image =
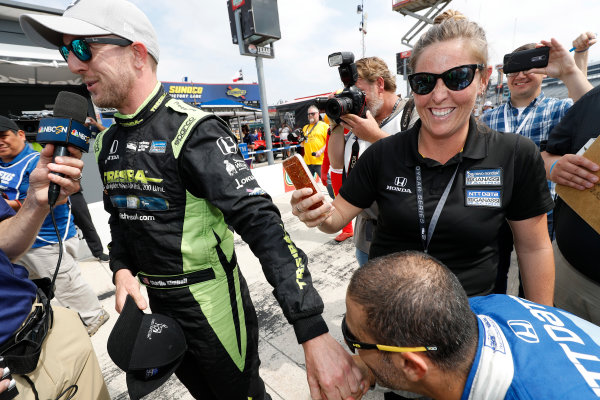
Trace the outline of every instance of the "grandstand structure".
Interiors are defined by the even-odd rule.
[[[446,6],[452,1],[450,0],[392,0],[392,10],[398,12],[405,16],[409,16],[418,20],[413,27],[409,29],[405,35],[401,38],[401,43],[411,48],[414,46],[410,43],[417,36],[429,25],[433,23],[434,18],[441,13]],[[425,11],[419,15],[420,11]]]

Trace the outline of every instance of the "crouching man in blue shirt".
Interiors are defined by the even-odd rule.
[[[352,351],[358,350],[357,362],[372,382],[390,389],[414,392],[436,399],[597,399],[600,395],[600,328],[563,310],[538,304],[513,296],[493,295],[468,299],[458,280],[444,265],[424,253],[402,252],[371,260],[353,274],[346,296],[347,313],[342,322],[343,337]]]

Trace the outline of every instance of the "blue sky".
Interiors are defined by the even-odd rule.
[[[275,43],[275,59],[263,59],[268,104],[331,91],[341,86],[337,70],[328,66],[326,56],[335,51],[353,51],[357,59],[362,56],[361,34],[358,28],[362,17],[355,12],[360,0],[278,0],[278,7],[282,38]],[[232,43],[225,0],[133,0],[148,16],[153,23],[157,32],[161,49],[161,58],[158,71],[159,79],[165,81],[181,81],[185,75],[194,82],[209,83],[229,83],[237,71],[242,67],[245,82],[257,82],[255,58],[240,55],[237,46]],[[453,0],[448,7],[459,10],[482,25],[487,32],[491,65],[501,63],[503,55],[521,44],[556,37],[565,47],[570,48],[572,40],[583,31],[599,32],[600,0],[572,0],[567,2],[560,0]],[[364,0],[364,8],[367,16],[366,56],[381,56],[395,71],[395,53],[409,49],[401,43],[401,39],[417,20],[392,11],[393,0]],[[64,9],[71,0],[28,0],[23,2]],[[600,43],[590,49],[590,60],[600,60]],[[404,92],[406,83],[398,77],[399,91]]]

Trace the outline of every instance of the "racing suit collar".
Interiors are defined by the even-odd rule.
[[[124,127],[132,127],[140,125],[150,118],[163,102],[167,96],[160,82],[157,82],[156,86],[147,98],[138,108],[133,114],[126,115],[116,112],[114,116],[116,123]]]

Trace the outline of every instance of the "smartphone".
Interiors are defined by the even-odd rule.
[[[503,73],[505,74],[528,70],[534,68],[542,68],[548,65],[550,47],[545,47],[540,47],[507,54],[504,57],[503,64]]]
[[[311,196],[318,192],[316,183],[303,159],[299,154],[295,154],[295,155],[287,159],[283,162],[283,166],[286,172],[296,189],[307,188],[311,188],[312,192]],[[324,204],[322,201],[308,208],[311,210],[315,209]]]

